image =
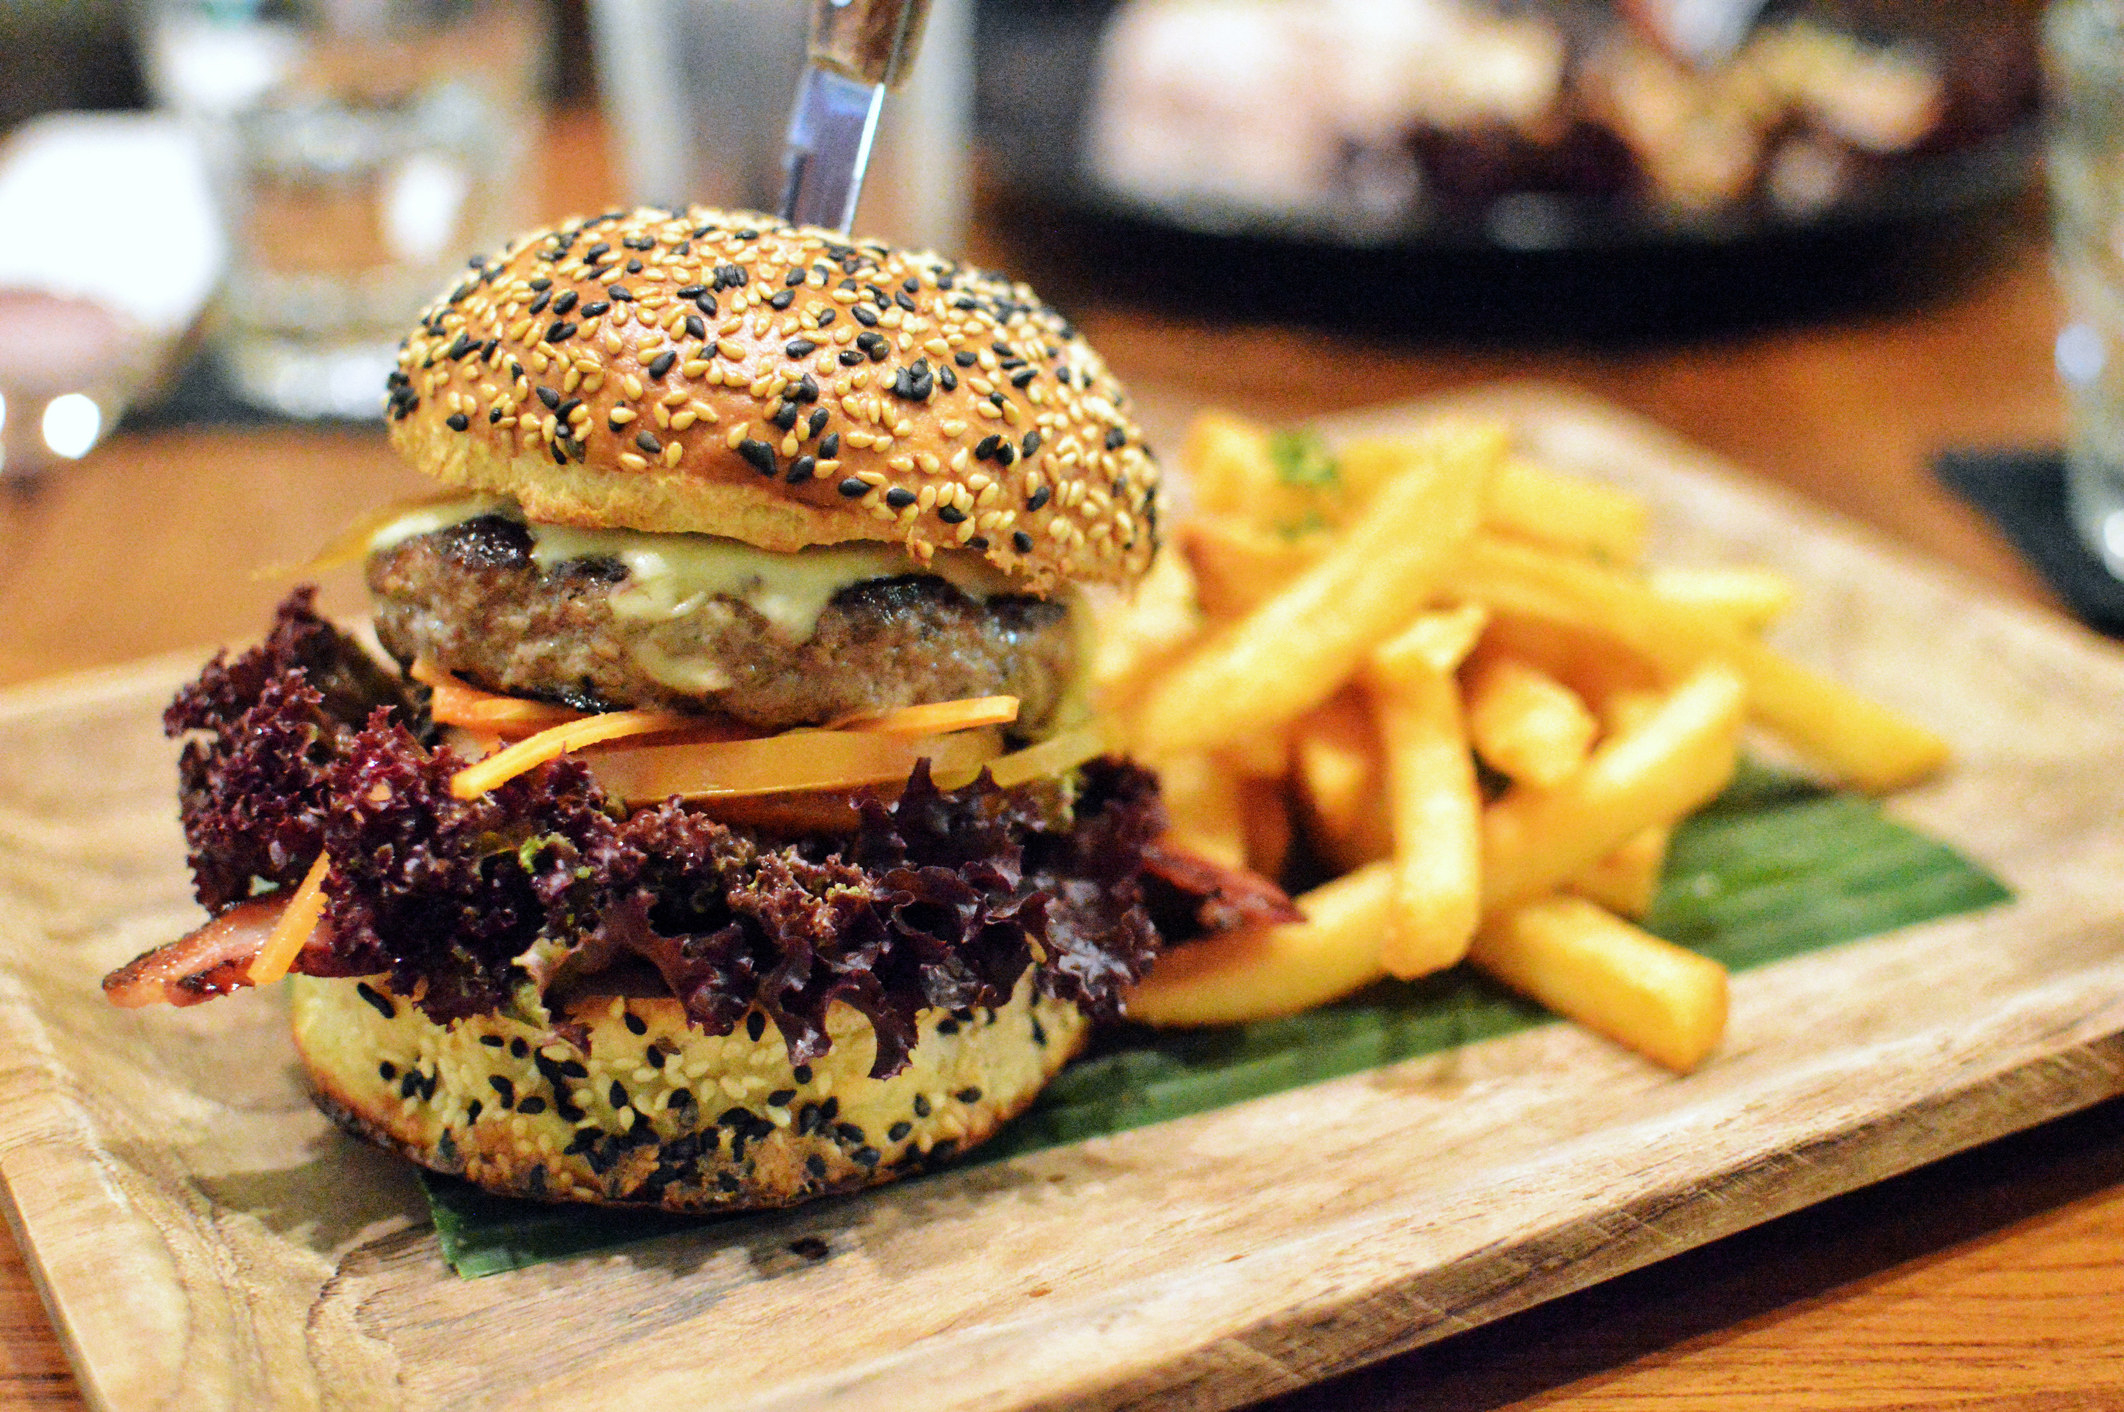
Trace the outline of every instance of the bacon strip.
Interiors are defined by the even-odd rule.
[[[187,1007],[250,986],[249,967],[265,944],[290,899],[285,894],[237,904],[188,935],[146,953],[105,977],[101,983],[108,1001],[123,1008],[138,1008],[158,1003]]]
[[[1208,932],[1219,932],[1249,925],[1303,921],[1303,915],[1280,886],[1248,869],[1228,867],[1175,846],[1168,838],[1159,838],[1144,849],[1144,872],[1159,878],[1190,897],[1197,898],[1196,921]]]

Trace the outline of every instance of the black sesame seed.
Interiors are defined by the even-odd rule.
[[[629,288],[623,284],[616,283],[608,286],[607,293],[610,300],[617,302],[631,302],[635,297]]]
[[[813,1079],[813,1072],[809,1064],[799,1064],[793,1069],[792,1074],[797,1083],[801,1085],[809,1085]]]
[[[667,1061],[668,1055],[661,1045],[653,1044],[646,1048],[644,1055],[645,1060],[652,1069],[661,1070]]]
[[[557,409],[561,402],[560,394],[552,388],[541,386],[535,390],[539,399],[549,410]]]
[[[769,418],[771,422],[784,431],[793,430],[800,411],[798,404],[793,401],[784,401]]]
[[[1022,455],[1028,460],[1036,454],[1042,444],[1042,433],[1036,429],[1026,433],[1022,443]]]
[[[651,377],[660,379],[666,376],[676,362],[677,355],[674,350],[666,349],[653,358],[647,366],[647,370]]]
[[[630,1011],[625,1011],[623,1015],[623,1022],[628,1031],[638,1037],[647,1033],[647,1023],[639,1016]]]
[[[878,323],[878,317],[875,311],[866,305],[856,304],[849,307],[849,311],[852,317],[867,329],[874,329]]]
[[[583,405],[583,398],[577,397],[563,402],[555,411],[557,422],[566,423],[571,422],[573,412]]]
[[[830,308],[819,311],[817,321],[819,329],[824,329],[834,323],[837,317],[837,311]]]
[[[882,335],[869,330],[856,336],[856,344],[874,363],[886,361],[890,354],[890,342]]]
[[[519,1059],[525,1058],[529,1053],[529,1045],[521,1036],[511,1039],[509,1047],[512,1056]]]
[[[707,333],[706,324],[699,315],[687,315],[684,324],[688,337],[705,340]]]
[[[565,448],[565,441],[557,441],[550,449],[550,454],[555,463],[561,465],[568,465],[568,454]]]
[[[707,291],[707,285],[698,283],[692,283],[675,289],[675,296],[682,299],[694,299]]]
[[[1014,463],[1017,458],[1016,446],[1008,442],[1004,442],[999,448],[996,454],[996,458],[1000,465],[1007,467]]]
[[[765,1018],[763,1014],[755,1010],[748,1017],[746,1024],[748,1035],[752,1041],[757,1042],[762,1039],[765,1027]]]
[[[552,311],[557,314],[566,314],[575,307],[578,301],[578,296],[575,290],[566,290],[556,295],[553,299],[551,305]]]
[[[388,1082],[394,1080],[397,1076],[396,1066],[389,1061],[381,1061],[378,1066],[378,1074],[381,1079]]]
[[[850,499],[859,498],[868,492],[870,487],[867,483],[858,478],[852,476],[842,480],[837,488],[842,496]]]
[[[446,420],[446,425],[452,430],[462,432],[467,430],[469,426],[469,419],[462,413],[453,413]]]
[[[653,455],[661,454],[663,448],[662,443],[648,429],[643,429],[637,432],[634,443],[643,451]]]
[[[894,301],[905,311],[911,313],[918,313],[918,306],[915,300],[907,294],[902,293],[894,295]]]
[[[985,461],[995,454],[1002,443],[1002,439],[1000,435],[991,434],[983,438],[974,448],[973,454],[976,459]]]
[[[375,990],[364,981],[357,982],[357,995],[373,1008],[385,1019],[395,1019],[396,1011],[392,1001]]]
[[[896,1142],[904,1140],[911,1132],[912,1124],[903,1120],[892,1125],[888,1130],[887,1134],[888,1140]]]
[[[960,368],[972,368],[978,361],[978,355],[972,350],[960,350],[954,354],[954,360]]]
[[[937,508],[938,519],[947,524],[954,525],[962,523],[968,518],[965,512],[954,505],[944,505]]]
[[[421,1095],[424,1087],[422,1075],[416,1070],[408,1070],[399,1083],[399,1094],[402,1099],[411,1099]]]
[[[486,1046],[494,1048],[502,1048],[505,1042],[499,1035],[487,1034],[480,1037],[480,1043]]]
[[[574,1060],[565,1060],[558,1065],[558,1069],[564,1077],[576,1079],[586,1078],[588,1074],[587,1068],[579,1062]]]
[[[837,1118],[839,1110],[838,1097],[829,1097],[820,1107],[820,1116],[829,1121]]]
[[[857,366],[862,364],[865,360],[864,354],[851,349],[843,349],[837,356],[837,360],[841,366]]]
[[[587,1117],[586,1111],[563,1098],[556,1098],[554,1107],[556,1114],[566,1121],[573,1123],[579,1123]]]
[[[1030,554],[1033,548],[1033,541],[1031,536],[1023,530],[1013,531],[1012,538],[1013,547],[1019,554]]]
[[[860,1166],[867,1168],[875,1167],[882,1159],[882,1155],[878,1149],[867,1145],[858,1148],[850,1154],[851,1160]]]
[[[616,1110],[625,1107],[628,1102],[628,1095],[625,1088],[619,1080],[613,1080],[609,1086],[608,1095],[608,1101],[611,1107]]]
[[[1126,444],[1127,436],[1123,429],[1117,427],[1109,430],[1105,439],[1105,448],[1110,451],[1120,449]]]
[[[514,1085],[508,1077],[501,1075],[489,1075],[488,1082],[500,1097],[505,1108],[514,1104]]]
[[[807,372],[801,376],[798,386],[792,392],[784,394],[801,403],[815,403],[819,398],[821,391],[820,385],[812,374]],[[814,415],[822,416],[826,414],[822,410]]]
[[[914,504],[917,499],[915,493],[903,487],[894,487],[887,491],[885,498],[887,505],[895,510],[902,509]]]
[[[600,316],[608,312],[611,306],[608,301],[594,301],[581,306],[581,313],[586,319]]]
[[[840,432],[829,433],[820,443],[818,455],[823,459],[834,459],[840,455]]]
[[[1047,485],[1042,485],[1027,499],[1027,510],[1037,512],[1046,506],[1051,498],[1051,490]]]
[[[528,286],[535,291],[545,291],[551,288],[551,281],[549,277],[537,276],[528,281]]]
[[[913,1110],[918,1118],[928,1118],[932,1113],[932,1106],[926,1096],[916,1095],[913,1104]]]
[[[795,1100],[796,1090],[792,1089],[782,1089],[771,1092],[767,1098],[767,1102],[770,1107],[786,1107]]]
[[[586,263],[598,261],[612,250],[610,244],[602,241],[592,246],[584,252],[583,258]]]
[[[861,1127],[851,1122],[837,1122],[832,1129],[835,1137],[844,1143],[861,1143],[865,1141],[865,1133]]]
[[[818,346],[814,341],[804,338],[797,338],[789,341],[785,346],[785,353],[787,357],[794,359],[807,356],[816,350]]]
[[[788,483],[794,485],[805,484],[816,476],[816,458],[809,455],[802,455],[795,459],[786,478]]]
[[[724,264],[716,267],[712,279],[712,289],[719,291],[733,287],[743,287],[748,281],[747,273],[742,267],[732,264]]]
[[[550,290],[538,295],[528,307],[527,312],[533,315],[538,315],[544,313],[552,298]]]
[[[466,1111],[466,1123],[476,1123],[483,1110],[483,1104],[481,1100],[475,1099],[468,1104]]]
[[[668,1105],[673,1110],[681,1113],[692,1108],[696,1105],[697,1101],[690,1088],[678,1088],[673,1090]]]
[[[813,1178],[822,1179],[827,1175],[827,1165],[819,1154],[811,1154],[806,1158],[805,1165],[807,1171]]]
[[[560,320],[551,325],[545,334],[545,341],[551,343],[560,343],[572,338],[577,331],[577,324],[564,320]]]
[[[957,1092],[954,1096],[959,1102],[966,1104],[978,1103],[982,1098],[982,1090],[978,1087],[968,1087]]]
[[[736,449],[739,456],[762,475],[772,477],[777,474],[778,468],[776,455],[773,447],[766,442],[749,437],[740,441]],[[764,1023],[762,1017],[755,1013],[750,1023]]]
[[[946,1018],[938,1022],[936,1026],[936,1033],[943,1036],[949,1036],[956,1035],[960,1029],[960,1024],[956,1019]]]
[[[1037,1017],[1032,1017],[1031,1022],[1031,1033],[1036,1045],[1044,1047],[1048,1044],[1048,1036],[1046,1030]]]
[[[450,347],[446,355],[452,361],[461,359],[477,345],[467,334],[461,332]]]
[[[938,376],[939,380],[946,391],[957,391],[959,380],[953,369],[949,367],[939,369]]]
[[[544,1097],[536,1095],[525,1097],[517,1106],[517,1112],[529,1115],[534,1115],[544,1113],[549,1105]]]
[[[719,313],[719,303],[712,293],[705,291],[695,297],[693,301],[702,314],[713,317]]]
[[[1024,389],[1035,379],[1038,369],[1026,368],[1013,374],[1010,379],[1011,385],[1015,388]]]

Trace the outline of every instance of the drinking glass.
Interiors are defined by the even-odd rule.
[[[541,0],[149,0],[143,46],[150,86],[159,102],[192,120],[202,135],[229,238],[229,266],[214,341],[232,390],[249,402],[292,417],[374,417],[402,330],[473,252],[498,245],[530,221],[525,173],[548,46],[548,13]]]

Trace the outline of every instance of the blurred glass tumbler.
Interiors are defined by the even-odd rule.
[[[230,385],[248,402],[289,416],[370,418],[379,414],[381,389],[404,328],[474,251],[495,247],[530,222],[523,171],[536,128],[536,101],[548,50],[548,8],[538,0],[149,0],[144,50],[157,101],[194,121],[202,133],[229,237],[230,258],[215,340]]]
[[[2072,517],[2084,540],[2119,578],[2124,578],[2124,0],[2056,0],[2045,15],[2044,42],[2049,131],[2048,166],[2053,211],[2056,270],[2067,318],[2056,344],[2056,365],[2069,399],[2067,485]]]

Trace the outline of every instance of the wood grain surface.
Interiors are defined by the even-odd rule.
[[[1814,1406],[2124,1407],[2116,1330],[2124,1327],[2124,1121],[2124,1106],[2113,1102],[1431,1346],[1274,1403],[1280,1412],[1334,1408],[1793,1406],[1783,1370],[1805,1363]],[[2013,240],[1972,282],[1905,311],[1635,348],[1460,351],[1121,304],[1092,289],[1066,301],[1126,380],[1176,411],[1203,400],[1296,417],[1530,373],[1569,381],[1650,415],[1771,481],[1845,510],[2023,602],[2050,599],[1998,537],[1929,479],[1926,462],[1941,446],[2054,443],[2061,423],[2048,352],[2057,324],[2037,212]],[[370,435],[273,428],[121,435],[50,483],[0,492],[0,685],[253,634],[279,586],[249,581],[250,566],[307,555],[345,518],[411,481]],[[81,1401],[20,1255],[0,1236],[0,1408],[78,1407]],[[555,123],[542,169],[552,210],[606,205],[612,188],[595,120],[576,113]],[[1011,269],[1036,266],[1046,232],[984,222],[979,254]],[[327,597],[345,607],[359,595],[343,581]]]
[[[1737,978],[1730,1040],[1717,1063],[1682,1081],[1561,1025],[1090,1143],[471,1283],[442,1267],[405,1167],[336,1133],[304,1102],[272,993],[179,1012],[107,1009],[93,979],[190,915],[154,708],[190,664],[163,662],[12,694],[0,710],[0,1164],[19,1227],[91,1399],[105,1406],[609,1406],[653,1400],[768,1408],[1236,1406],[1459,1332],[2124,1090],[2124,830],[2112,783],[2084,762],[2124,754],[2124,659],[2041,615],[1984,598],[1803,507],[1749,488],[1671,435],[1588,402],[1538,391],[1490,395],[1544,460],[1624,480],[1660,508],[1659,559],[1772,562],[1810,590],[1785,632],[1794,651],[1941,727],[1960,754],[1952,774],[1896,800],[1898,813],[1986,862],[2020,892],[2015,903],[1782,963]],[[1387,412],[1346,426],[1387,431],[1410,417]],[[1805,1387],[1805,1367],[1789,1363],[1780,1387]]]

